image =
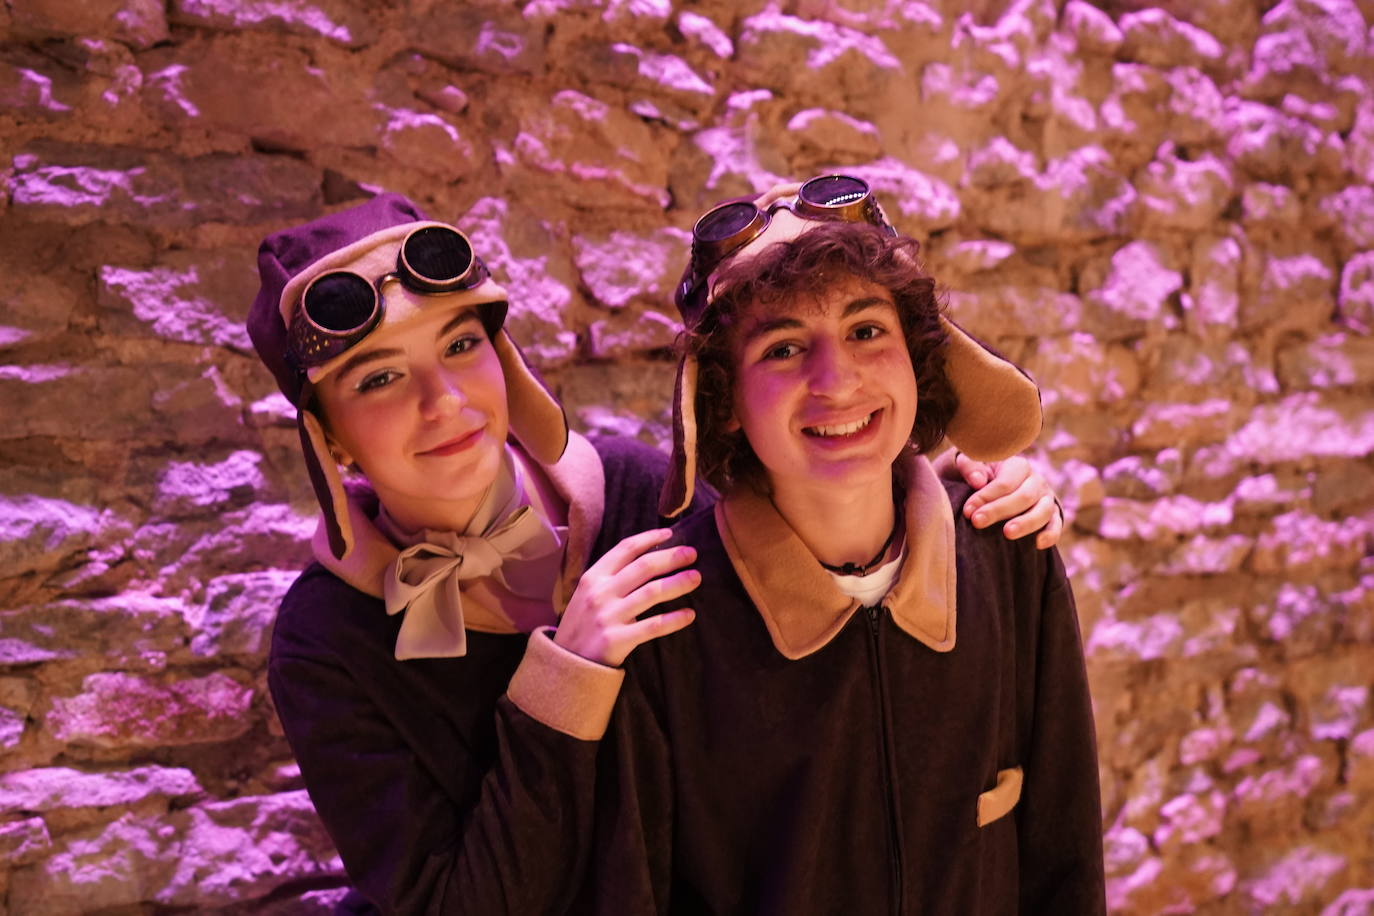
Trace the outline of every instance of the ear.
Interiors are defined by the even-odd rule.
[[[342,467],[351,467],[354,463],[351,454],[341,445],[337,441],[327,430],[325,433],[325,440],[331,459],[338,465]]]
[[[733,433],[738,432],[742,429],[742,425],[732,407],[730,415],[725,424],[725,431]]]

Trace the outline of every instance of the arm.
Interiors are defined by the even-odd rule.
[[[1038,632],[1028,641],[1034,652],[1021,655],[1029,670],[1033,699],[1028,746],[1024,760],[1024,788],[1017,815],[1020,876],[1020,910],[1027,913],[1105,914],[1105,895],[1101,808],[1094,724],[1079,628],[1073,597],[1057,551],[1043,556],[1047,571],[1042,593]]]
[[[614,699],[622,674],[565,655],[545,636],[538,633],[510,685],[544,722],[506,696],[471,716],[439,714],[407,721],[386,711],[373,692],[411,689],[416,683],[384,670],[362,679],[334,657],[296,650],[274,651],[269,680],[280,717],[312,799],[355,884],[384,911],[411,913],[520,913],[560,911],[578,884],[589,836],[597,741],[595,715],[559,723],[560,709],[539,709],[540,686],[584,698],[588,713],[600,698],[605,715]],[[439,766],[416,745],[423,742],[445,750]],[[464,658],[441,663],[474,666],[485,662]]]
[[[617,703],[609,730],[603,743],[597,782],[595,828],[588,879],[576,909],[604,916],[645,916],[668,913],[671,903],[673,814],[674,808],[669,746],[652,702],[642,684],[651,677],[650,653],[642,650],[631,659],[626,684]]]

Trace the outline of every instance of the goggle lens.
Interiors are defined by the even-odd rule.
[[[694,238],[703,242],[713,244],[725,241],[745,229],[758,218],[758,208],[751,202],[738,202],[720,206],[705,214],[698,222],[694,230]]]
[[[433,226],[417,230],[407,238],[401,253],[402,265],[417,280],[426,285],[445,288],[460,284],[473,267],[474,255],[472,247],[460,233],[447,227]]]
[[[831,175],[813,179],[802,185],[798,195],[802,200],[814,206],[827,207],[842,207],[861,200],[868,196],[870,189],[866,182],[849,176]]]
[[[374,287],[356,273],[337,271],[322,275],[313,281],[304,294],[303,307],[310,320],[323,329],[332,333],[346,333],[365,325],[377,308],[377,295]]]

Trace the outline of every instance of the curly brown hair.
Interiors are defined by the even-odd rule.
[[[678,340],[679,352],[695,356],[699,365],[695,403],[698,473],[721,491],[741,480],[762,488],[766,482],[761,464],[741,429],[731,429],[733,414],[734,370],[731,352],[732,331],[753,304],[771,305],[799,296],[818,297],[846,273],[878,283],[892,294],[915,373],[920,402],[909,440],[916,451],[925,453],[940,442],[959,402],[944,369],[948,334],[939,320],[942,311],[934,281],[925,271],[919,257],[920,243],[906,236],[893,237],[867,223],[832,222],[814,226],[795,239],[771,245],[755,257],[722,267],[714,281],[717,296],[696,327],[685,330]]]

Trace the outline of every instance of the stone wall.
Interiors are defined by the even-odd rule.
[[[685,258],[690,220],[712,201],[837,166],[870,179],[899,225],[922,240],[958,318],[1032,369],[1044,389],[1049,422],[1037,449],[1074,520],[1062,546],[1080,602],[1099,725],[1111,903],[1119,913],[1374,913],[1374,459],[1374,95],[1371,91],[1373,0],[1112,0],[786,0],[785,4],[624,0],[374,4],[353,0],[7,0],[0,8],[0,670],[0,896],[10,913],[323,910],[339,894],[340,867],[310,808],[266,695],[262,666],[275,602],[303,561],[313,521],[289,409],[252,356],[241,324],[255,288],[254,247],[264,233],[390,187],[463,224],[513,293],[513,326],[583,427],[663,438],[675,324],[667,296]]]

